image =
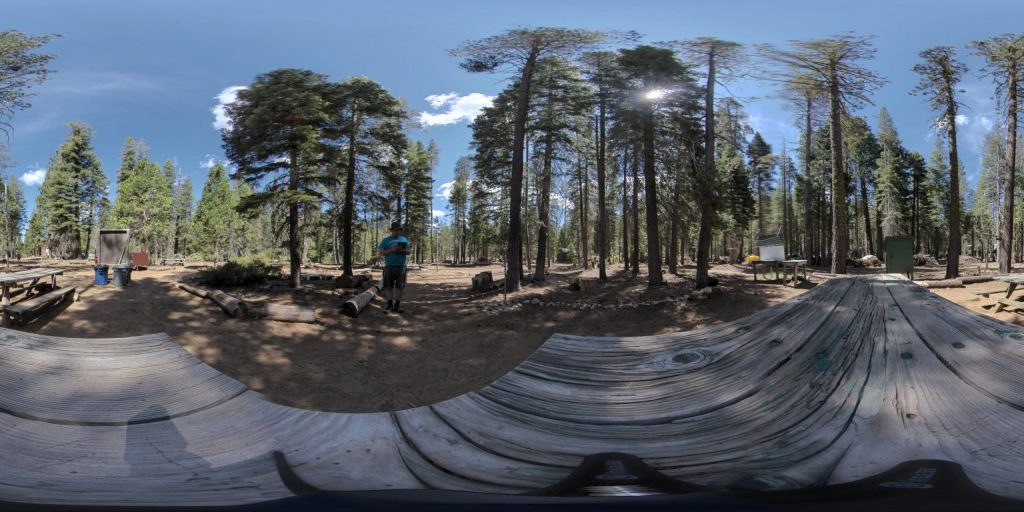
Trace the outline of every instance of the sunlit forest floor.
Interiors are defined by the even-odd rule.
[[[714,265],[710,273],[721,281],[707,300],[685,300],[693,288],[694,266],[687,265],[676,275],[665,274],[667,285],[648,289],[646,272],[633,277],[618,264],[609,266],[609,281],[596,281],[597,271],[554,265],[545,282],[529,283],[516,294],[472,295],[469,282],[474,274],[489,269],[497,279],[503,274],[501,266],[460,266],[430,265],[409,271],[403,315],[385,314],[379,296],[356,318],[345,317],[339,309],[346,296],[330,279],[305,281],[299,290],[290,289],[284,279],[225,291],[250,303],[268,301],[316,308],[318,324],[229,319],[212,301],[201,299],[176,288],[175,283],[189,279],[202,267],[154,267],[134,272],[132,284],[124,288],[93,286],[93,269],[86,263],[35,261],[25,266],[48,265],[72,267],[57,283],[78,286],[82,300],[46,313],[22,329],[49,335],[95,338],[166,332],[197,357],[279,403],[316,410],[354,412],[398,410],[444,400],[487,385],[522,362],[553,333],[599,336],[635,336],[685,331],[738,319],[812,289],[827,277],[820,273],[794,287],[771,281],[754,282],[748,268],[735,265]],[[999,285],[991,281],[966,288],[936,290],[940,295],[987,314],[973,290]],[[940,279],[944,269],[918,269],[915,279]],[[303,272],[340,275],[336,266],[319,266]],[[569,281],[581,275],[587,283],[582,291],[571,291]],[[999,313],[997,318],[1023,324],[1015,313]],[[372,274],[379,279],[380,270],[358,269]],[[876,269],[854,269],[858,273],[882,271]]]

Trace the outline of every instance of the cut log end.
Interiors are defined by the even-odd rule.
[[[367,289],[354,297],[343,303],[342,308],[343,313],[350,317],[356,317],[372,300],[377,293],[381,290],[383,285],[380,280]]]

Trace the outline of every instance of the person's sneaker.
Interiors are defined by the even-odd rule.
[[[386,314],[390,313],[390,311],[389,307],[386,306],[383,310],[383,313]]]
[[[396,308],[392,311],[395,313],[401,314],[404,313],[404,309],[400,308]]]

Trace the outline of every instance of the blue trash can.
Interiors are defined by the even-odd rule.
[[[118,265],[113,267],[113,284],[118,287],[123,287],[127,284],[128,280],[128,269],[126,266],[122,266]]]
[[[109,267],[105,265],[94,265],[95,275],[95,284],[99,286],[104,286],[108,284],[109,280],[108,271]]]

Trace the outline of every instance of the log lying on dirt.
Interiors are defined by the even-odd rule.
[[[209,291],[209,298],[218,304],[225,313],[234,318],[245,319],[248,313],[248,307],[243,301],[227,294],[220,290]]]
[[[335,278],[335,287],[346,288],[360,288],[363,284],[372,279],[371,275],[367,274],[353,275],[348,275],[346,274]]]
[[[378,281],[363,292],[345,302],[342,306],[342,311],[347,315],[354,318],[371,302],[374,297],[382,288],[382,281]]]
[[[266,303],[253,307],[249,312],[251,315],[271,320],[287,322],[316,323],[316,313],[314,309],[297,306],[271,303]]]
[[[199,288],[193,287],[184,283],[178,283],[177,287],[192,294],[198,296],[202,298],[209,298],[210,291]]]
[[[980,275],[976,276],[963,276],[958,279],[964,284],[972,284],[992,281],[995,279],[991,276],[985,276]]]
[[[231,296],[220,290],[211,291],[191,286],[184,283],[177,283],[179,288],[200,297],[211,299],[220,306],[223,311],[234,318],[245,318],[248,312],[246,304],[241,300]]]
[[[944,288],[963,287],[964,283],[959,279],[948,279],[946,280],[924,281],[919,281],[916,283],[925,288]]]
[[[995,279],[991,276],[964,276],[959,278],[953,279],[929,281],[917,281],[916,283],[921,286],[927,288],[943,288],[962,287],[965,285],[978,283],[989,282]]]

